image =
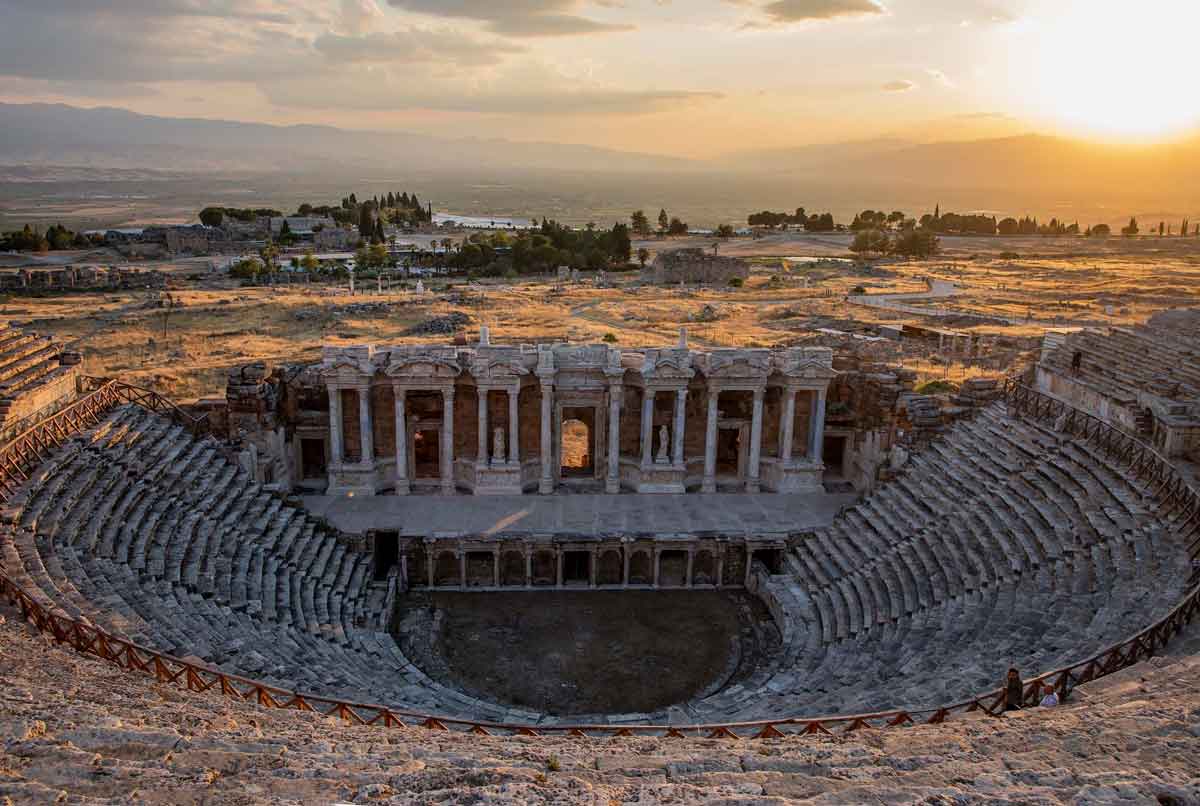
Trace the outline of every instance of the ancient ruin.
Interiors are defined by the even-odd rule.
[[[491,345],[486,329],[477,346],[326,347],[321,366],[292,369],[267,377],[264,370],[239,370],[228,387],[230,433],[250,435],[266,481],[292,488],[319,485],[330,495],[426,492],[492,494],[552,493],[566,487],[576,491],[658,493],[738,491],[792,493],[822,489],[826,388],[836,375],[828,348],[690,350],[684,337],[675,348],[623,349],[603,345]],[[586,447],[580,456],[568,456],[563,442],[575,437]]]
[[[750,265],[743,259],[722,256],[696,248],[687,248],[660,253],[643,273],[644,280],[658,284],[690,284],[727,285],[732,279],[745,280],[750,276]]]
[[[328,348],[320,365],[237,371],[226,402],[184,411],[159,395],[118,381],[79,379],[79,398],[6,445],[1,463],[0,590],[39,627],[83,651],[205,691],[235,692],[269,706],[307,707],[372,724],[406,723],[473,732],[684,735],[771,736],[954,720],[971,711],[998,712],[995,671],[1013,664],[1031,672],[1021,698],[1034,702],[1044,681],[1068,694],[1074,686],[1147,657],[1200,609],[1196,577],[1200,500],[1185,471],[1134,434],[1035,388],[1034,376],[972,380],[944,400],[914,393],[904,369],[817,345],[771,350],[492,345],[486,330],[474,346]],[[547,658],[575,623],[570,607],[603,608],[603,597],[655,597],[657,625],[679,620],[679,635],[704,642],[685,687],[658,686],[648,673],[636,698],[573,695],[571,664],[546,661],[534,686],[524,658],[479,669],[480,659],[526,644],[521,630],[549,624],[538,638]],[[488,596],[507,602],[555,601],[556,612],[541,620],[489,611]],[[826,479],[827,444],[844,438],[857,484]],[[446,623],[487,632],[465,668],[446,658],[460,637]],[[1100,356],[1118,352],[1127,334],[1071,336]],[[606,657],[641,658],[633,644],[608,653],[592,645],[588,669]],[[1086,357],[1075,370],[1115,396]],[[650,619],[625,640],[656,641]],[[586,438],[563,449],[570,419]],[[684,621],[692,611],[710,614],[708,626]],[[305,475],[321,487],[303,496]]]

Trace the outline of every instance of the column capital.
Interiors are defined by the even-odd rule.
[[[753,395],[755,402],[761,401],[765,396],[766,386],[761,386],[753,389]]]

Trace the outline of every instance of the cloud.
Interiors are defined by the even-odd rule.
[[[565,115],[594,116],[653,114],[667,109],[713,101],[724,97],[719,93],[676,90],[632,90],[599,86],[576,86],[555,78],[539,86],[527,86],[508,74],[485,86],[473,88],[438,80],[414,81],[404,78],[377,76],[371,81],[364,81],[357,72],[342,72],[334,81],[325,81],[326,92],[312,93],[310,82],[301,80],[274,81],[264,85],[263,90],[269,100],[279,106],[326,110],[374,110],[383,105],[395,110],[428,110],[496,115],[543,116]]]
[[[489,31],[511,37],[539,37],[577,35],[629,31],[636,27],[630,24],[602,22],[575,14],[580,4],[577,0],[509,0],[503,3],[496,0],[389,0],[390,5],[403,10],[434,16],[472,20],[484,23]]]
[[[882,85],[882,89],[887,92],[893,92],[897,93],[908,92],[917,89],[917,84],[910,80],[903,79],[890,81]]]
[[[884,14],[887,10],[879,0],[772,0],[761,9],[773,21],[787,23],[817,20],[827,20],[843,17]]]
[[[525,48],[502,41],[486,41],[452,30],[435,30],[411,28],[399,31],[373,33],[357,36],[328,33],[320,36],[313,42],[316,50],[334,62],[345,63],[365,62],[406,64],[419,63],[452,63],[463,66],[481,66],[498,64],[505,55],[525,52]]]

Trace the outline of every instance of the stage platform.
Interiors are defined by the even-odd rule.
[[[819,493],[803,494],[626,494],[614,495],[592,494],[500,496],[447,496],[430,495],[357,497],[305,496],[304,506],[346,533],[363,533],[369,530],[398,530],[403,537],[546,534],[580,536],[714,534],[734,536],[814,530],[828,525],[842,508],[855,502],[857,495]]]

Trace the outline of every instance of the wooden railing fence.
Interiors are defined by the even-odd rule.
[[[289,691],[153,650],[51,610],[34,599],[0,571],[0,597],[19,608],[22,616],[39,631],[78,651],[154,679],[156,683],[180,686],[196,693],[210,692],[266,707],[311,712],[339,718],[347,723],[392,728],[415,726],[488,735],[623,737],[640,736],[735,738],[775,738],[787,735],[828,735],[850,733],[861,729],[944,723],[969,712],[1002,713],[1004,694],[999,688],[962,701],[937,707],[827,716],[781,716],[775,719],[681,726],[642,724],[501,723],[422,713]],[[1092,416],[1012,380],[1004,388],[1010,413],[1052,422],[1059,431],[1094,444],[1153,490],[1174,530],[1189,540],[1200,530],[1200,498],[1167,460],[1148,446]],[[0,450],[0,498],[7,499],[15,479],[22,478],[32,462],[80,428],[96,423],[103,412],[120,402],[133,402],[177,417],[187,414],[159,395],[115,381],[96,381],[94,390],[71,407],[47,419]],[[1194,588],[1161,620],[1127,639],[1072,665],[1039,674],[1025,682],[1025,705],[1035,705],[1045,684],[1053,685],[1064,698],[1077,686],[1150,658],[1200,614],[1200,586]],[[204,425],[192,420],[198,434]]]

